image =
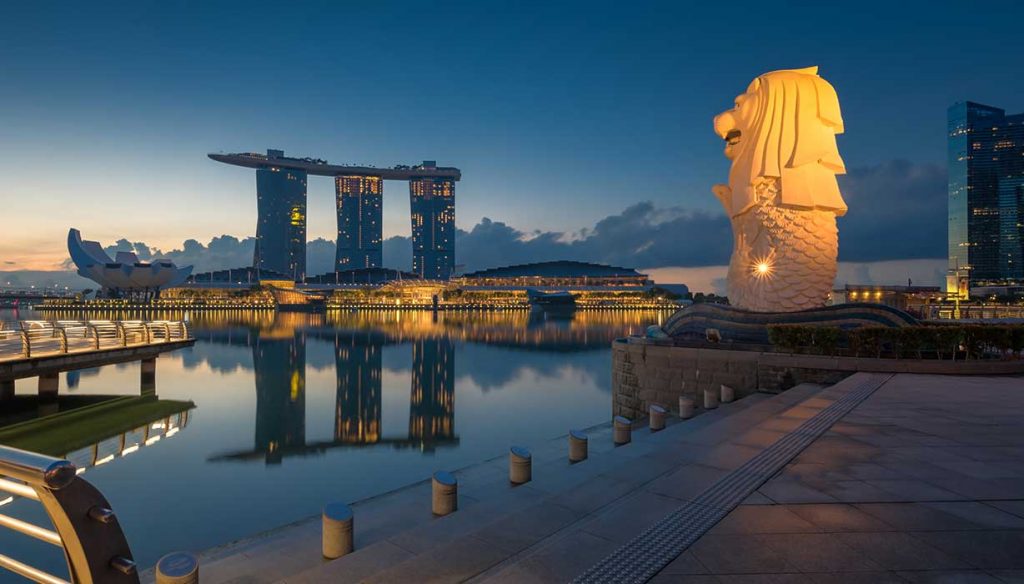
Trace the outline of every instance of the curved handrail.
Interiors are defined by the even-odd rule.
[[[38,357],[78,353],[120,347],[132,347],[153,345],[176,341],[184,341],[190,339],[187,323],[180,321],[103,321],[99,320],[79,321],[37,321],[0,322],[0,362]]]
[[[0,526],[63,548],[72,584],[138,584],[139,578],[126,538],[108,502],[98,490],[77,474],[74,464],[68,461],[0,445],[0,477],[0,490],[40,501],[54,526],[53,530],[18,519],[0,514]],[[64,584],[68,581],[0,553],[0,567],[34,581],[55,584]]]
[[[59,489],[68,485],[75,477],[75,468],[73,464],[67,461],[23,450],[8,447],[0,446],[0,475],[21,481],[33,486],[37,485],[52,489]]]

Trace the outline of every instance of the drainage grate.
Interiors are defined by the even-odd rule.
[[[861,374],[861,379],[857,385],[840,398],[718,481],[692,501],[686,503],[593,566],[573,581],[577,584],[597,584],[644,583],[660,571],[834,424],[891,378],[892,374]]]

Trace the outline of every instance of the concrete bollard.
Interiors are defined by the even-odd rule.
[[[157,563],[155,569],[155,584],[199,584],[199,566],[197,558],[193,554],[185,552],[173,552],[162,557]]]
[[[710,388],[704,390],[704,408],[709,410],[714,409],[718,407],[718,395],[716,391]]]
[[[526,448],[514,446],[510,448],[509,457],[509,478],[511,483],[515,485],[524,484],[528,482],[532,479],[532,459],[530,451]]]
[[[665,419],[667,411],[663,406],[652,404],[649,408],[649,429],[653,432],[659,431],[665,428]]]
[[[322,510],[322,556],[328,559],[335,559],[352,552],[354,548],[354,515],[351,507],[344,503],[337,502],[327,504]]]
[[[694,400],[684,396],[679,396],[679,415],[681,419],[688,419],[693,417],[695,407]]]
[[[434,515],[443,516],[451,513],[457,510],[458,497],[457,492],[458,486],[456,478],[451,473],[444,471],[439,471],[434,473],[432,480],[432,510]]]
[[[570,463],[576,463],[587,459],[588,455],[588,437],[582,431],[576,430],[571,430],[569,434],[569,459]]]
[[[614,444],[617,446],[628,444],[631,440],[631,420],[622,416],[615,416],[613,420],[613,434]]]
[[[729,386],[722,384],[720,387],[720,399],[721,403],[730,403],[734,401],[735,397],[735,392],[733,388]]]

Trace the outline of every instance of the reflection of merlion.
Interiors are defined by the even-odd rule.
[[[714,117],[714,131],[727,142],[724,154],[733,161],[728,185],[716,185],[713,189],[731,220],[734,237],[734,247],[728,274],[728,295],[732,306],[754,311],[793,311],[824,306],[836,275],[838,247],[836,219],[848,210],[839,191],[835,175],[846,171],[838,152],[835,135],[844,132],[836,91],[817,74],[817,66],[805,69],[775,71],[759,76],[735,102],[735,108]]]

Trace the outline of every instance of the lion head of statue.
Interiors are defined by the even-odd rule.
[[[734,108],[718,115],[714,120],[715,133],[726,141],[725,155],[733,161],[729,181],[731,192],[728,200],[722,200],[730,216],[734,217],[750,209],[755,203],[754,183],[762,178],[778,178],[781,182],[779,204],[796,208],[827,210],[843,216],[847,209],[839,190],[835,175],[845,173],[845,167],[837,148],[835,136],[845,130],[835,89],[817,74],[817,66],[804,69],[783,70],[766,73],[754,79],[745,92],[736,98]]]

